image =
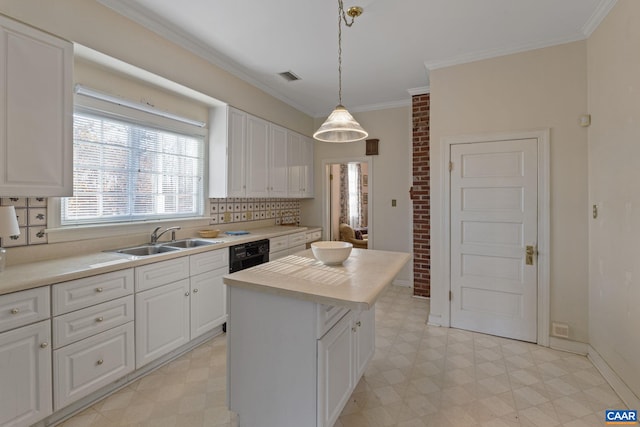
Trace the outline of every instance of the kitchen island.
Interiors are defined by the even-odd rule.
[[[310,250],[225,276],[224,281],[228,286],[228,403],[231,410],[238,413],[240,427],[332,427],[362,375],[375,350],[375,303],[379,295],[391,282],[410,258],[408,253],[355,249],[341,266],[326,266],[314,259]]]

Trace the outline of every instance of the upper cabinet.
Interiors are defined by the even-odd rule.
[[[211,120],[212,126],[210,140],[209,197],[250,197],[261,198],[265,197],[292,198],[313,197],[313,143],[311,139],[279,126],[231,107],[220,107],[212,110]]]
[[[5,17],[0,17],[0,196],[71,196],[73,191],[72,137],[73,111],[72,74],[73,62],[73,47],[71,43]]]

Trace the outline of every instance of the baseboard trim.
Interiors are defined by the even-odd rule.
[[[442,319],[441,315],[435,315],[429,314],[428,320],[427,321],[427,325],[440,327],[444,326],[446,326],[442,324]]]
[[[396,279],[391,283],[394,285],[405,287],[409,287],[409,288],[413,287],[412,284],[412,282],[408,280],[402,280]]]
[[[549,347],[554,349],[586,356],[588,353],[588,344],[580,342],[549,336]]]
[[[598,352],[590,345],[588,345],[588,358],[622,400],[630,409],[640,408],[640,399],[625,383],[606,362]],[[618,408],[610,408],[614,410]]]

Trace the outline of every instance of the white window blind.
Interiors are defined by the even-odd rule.
[[[204,192],[203,176],[204,160],[204,138],[144,124],[131,122],[93,111],[79,109],[74,113],[74,196],[62,199],[61,225],[68,225],[146,220],[201,216],[203,212]]]

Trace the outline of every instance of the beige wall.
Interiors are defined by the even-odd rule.
[[[411,202],[409,198],[409,189],[411,185],[412,162],[411,145],[411,107],[398,108],[359,113],[355,113],[354,117],[369,133],[369,138],[379,138],[379,156],[371,156],[372,167],[369,171],[369,203],[373,203],[373,217],[369,224],[375,249],[407,252],[412,254]],[[305,223],[312,225],[322,225],[322,217],[323,161],[365,157],[365,141],[345,144],[315,143],[315,179],[316,199],[302,201],[302,217]],[[409,262],[397,277],[400,282],[409,286],[412,282],[412,266]],[[397,199],[397,207],[391,207],[391,199]],[[320,126],[324,118],[316,120],[316,126]]]
[[[169,42],[152,32],[103,6],[96,1],[78,0],[57,0],[53,1],[31,0],[0,0],[0,13],[80,44],[230,104],[238,108],[304,134],[309,135],[313,130],[313,119],[188,51]]]
[[[640,3],[636,0],[620,0],[608,16],[588,40],[588,81],[589,111],[592,115],[592,125],[589,129],[589,202],[599,206],[599,218],[590,220],[589,321],[589,342],[638,397],[640,393],[640,251],[637,246],[640,235],[640,40]]]
[[[440,142],[443,137],[460,135],[550,128],[551,162],[551,205],[550,320],[569,323],[571,340],[586,342],[588,337],[587,306],[588,302],[587,255],[587,130],[578,126],[578,118],[587,108],[586,42],[583,41],[436,70],[430,73],[431,97],[431,173],[432,293],[431,312],[435,319],[442,315],[444,324],[448,324],[448,284],[441,281],[444,257],[439,249],[445,230],[441,229],[441,196],[444,171],[440,164],[441,154]]]

